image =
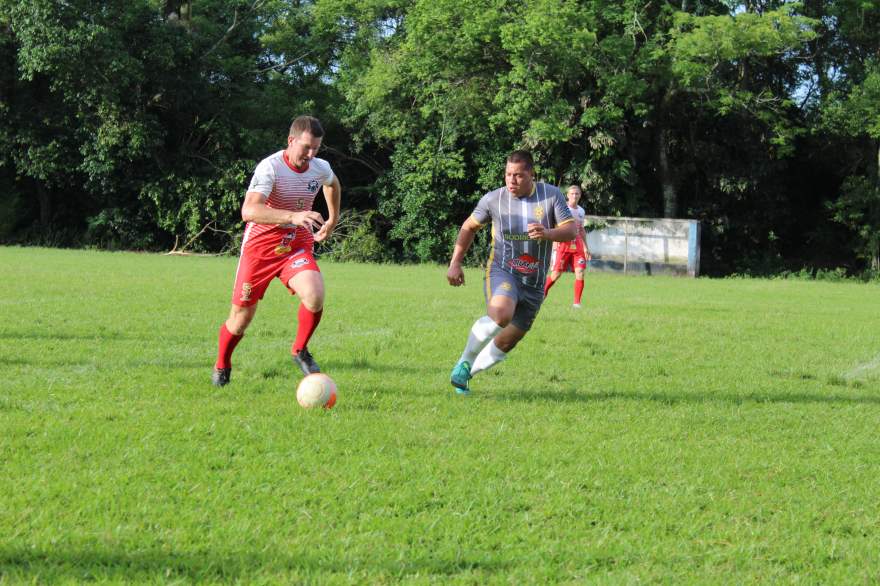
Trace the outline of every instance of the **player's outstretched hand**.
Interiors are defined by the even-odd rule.
[[[530,239],[542,239],[546,238],[546,228],[543,224],[539,223],[528,223],[527,229],[528,235]]]
[[[294,212],[292,215],[292,224],[299,226],[303,226],[313,232],[318,229],[321,228],[324,223],[323,217],[317,211],[305,211],[301,212]]]
[[[321,227],[319,231],[314,234],[314,242],[320,242],[326,240],[332,233],[336,225],[336,221],[327,220]]]
[[[450,265],[450,266],[447,272],[447,279],[450,285],[455,286],[460,286],[464,284],[464,274],[462,269],[460,265]]]

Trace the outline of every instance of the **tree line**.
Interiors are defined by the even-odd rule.
[[[459,226],[483,192],[502,184],[504,156],[515,147],[534,151],[540,179],[560,185],[581,184],[588,214],[699,219],[703,229],[702,268],[712,275],[842,267],[854,274],[880,274],[880,0],[723,0],[0,0],[0,242],[152,250],[232,251],[241,232],[240,203],[256,161],[284,146],[289,121],[300,112],[318,116],[325,126],[324,153],[343,183],[345,218],[327,255],[362,261],[445,261]]]

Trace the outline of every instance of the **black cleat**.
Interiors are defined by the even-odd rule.
[[[312,356],[307,349],[304,348],[297,353],[292,355],[292,360],[300,369],[305,376],[313,373],[319,373],[320,369]]]
[[[212,384],[217,387],[222,387],[229,384],[231,375],[231,368],[214,368],[211,378]]]

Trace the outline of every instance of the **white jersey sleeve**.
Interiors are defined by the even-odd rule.
[[[326,160],[315,158],[310,162],[310,166],[312,166],[323,176],[322,185],[328,186],[332,184],[335,177],[335,175],[330,165]]]
[[[275,184],[276,178],[276,172],[271,160],[268,158],[260,162],[256,168],[247,191],[250,192],[259,192],[267,197],[271,194]]]

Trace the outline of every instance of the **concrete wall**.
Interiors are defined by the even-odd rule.
[[[584,219],[588,246],[592,255],[589,270],[612,272],[624,274],[660,274],[695,277],[699,274],[700,238],[700,223],[695,220],[631,218],[596,216],[588,216]]]

